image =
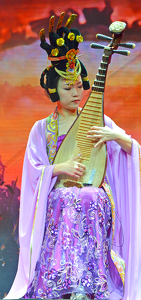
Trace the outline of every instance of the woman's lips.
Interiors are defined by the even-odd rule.
[[[78,99],[76,100],[71,101],[74,103],[79,103],[81,101]]]

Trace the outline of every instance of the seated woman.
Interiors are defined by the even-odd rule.
[[[78,179],[85,173],[85,167],[81,161],[79,156],[70,158],[68,161],[54,165],[53,159],[66,134],[80,112],[79,105],[82,98],[83,90],[90,88],[86,70],[82,63],[76,57],[78,50],[78,45],[82,38],[77,29],[69,30],[69,21],[66,27],[61,27],[59,22],[57,33],[53,32],[51,23],[49,33],[51,45],[46,43],[43,30],[41,34],[41,47],[46,50],[53,65],[42,73],[41,84],[47,91],[53,103],[58,101],[56,110],[47,118],[36,122],[30,133],[24,160],[22,186],[20,206],[20,222],[19,226],[20,250],[18,269],[15,281],[6,299],[29,298],[37,298],[44,299],[48,298],[95,299],[122,299],[125,281],[124,299],[136,299],[136,287],[138,283],[139,269],[139,257],[140,245],[136,236],[138,234],[140,206],[140,195],[139,144],[133,140],[111,120],[105,116],[105,127],[91,127],[86,136],[93,141],[97,139],[96,145],[107,142],[107,166],[105,178],[101,187],[54,187],[59,174],[69,175],[73,178]],[[73,60],[70,64],[69,56],[73,49]],[[131,267],[135,277],[131,279]],[[43,81],[46,74],[46,85]],[[126,278],[125,275],[125,262],[126,264]]]

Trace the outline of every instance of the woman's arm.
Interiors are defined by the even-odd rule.
[[[129,154],[131,154],[132,144],[132,140],[128,135],[124,133],[120,133],[116,131],[115,131],[107,126],[103,127],[101,127],[93,126],[89,132],[88,130],[88,134],[87,137],[92,139],[97,143],[93,146],[96,147],[101,144],[112,140],[116,142],[120,145],[123,150]]]

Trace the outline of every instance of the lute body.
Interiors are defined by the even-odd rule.
[[[74,185],[80,187],[86,185],[99,186],[101,183],[104,175],[106,162],[106,145],[102,145],[102,146],[94,148],[94,144],[91,140],[87,138],[87,132],[93,125],[100,126],[104,126],[104,122],[102,116],[102,93],[97,93],[91,92],[90,97],[85,106],[71,127],[58,150],[57,154],[54,160],[54,164],[58,164],[58,163],[66,161],[72,157],[76,157],[77,155],[81,153],[81,163],[85,165],[86,169],[84,174],[79,181],[74,180],[71,176],[64,175],[59,175],[57,180],[56,187],[72,186]],[[93,111],[89,112],[89,108],[92,103]],[[96,112],[97,118],[93,118]],[[97,157],[97,159],[94,158]],[[99,172],[96,171],[99,170]]]

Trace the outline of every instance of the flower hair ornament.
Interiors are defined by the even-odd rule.
[[[83,38],[81,35],[79,30],[75,28],[69,29],[72,23],[75,19],[77,15],[73,14],[69,17],[64,27],[61,27],[63,21],[65,16],[65,12],[62,12],[59,19],[57,26],[56,32],[53,31],[54,22],[55,20],[55,16],[51,16],[49,24],[49,38],[50,44],[47,43],[45,37],[45,29],[40,30],[39,34],[41,42],[40,47],[46,51],[48,56],[48,59],[52,64],[42,72],[40,80],[40,84],[42,88],[46,89],[49,94],[52,101],[55,102],[59,100],[59,96],[56,87],[56,79],[59,75],[64,78],[72,84],[74,84],[80,74],[81,76],[84,90],[90,89],[90,84],[87,75],[87,71],[85,67],[82,62],[78,59],[77,55],[79,52],[79,48],[78,50],[79,43],[83,42]],[[44,78],[46,75],[46,83],[44,83]]]

